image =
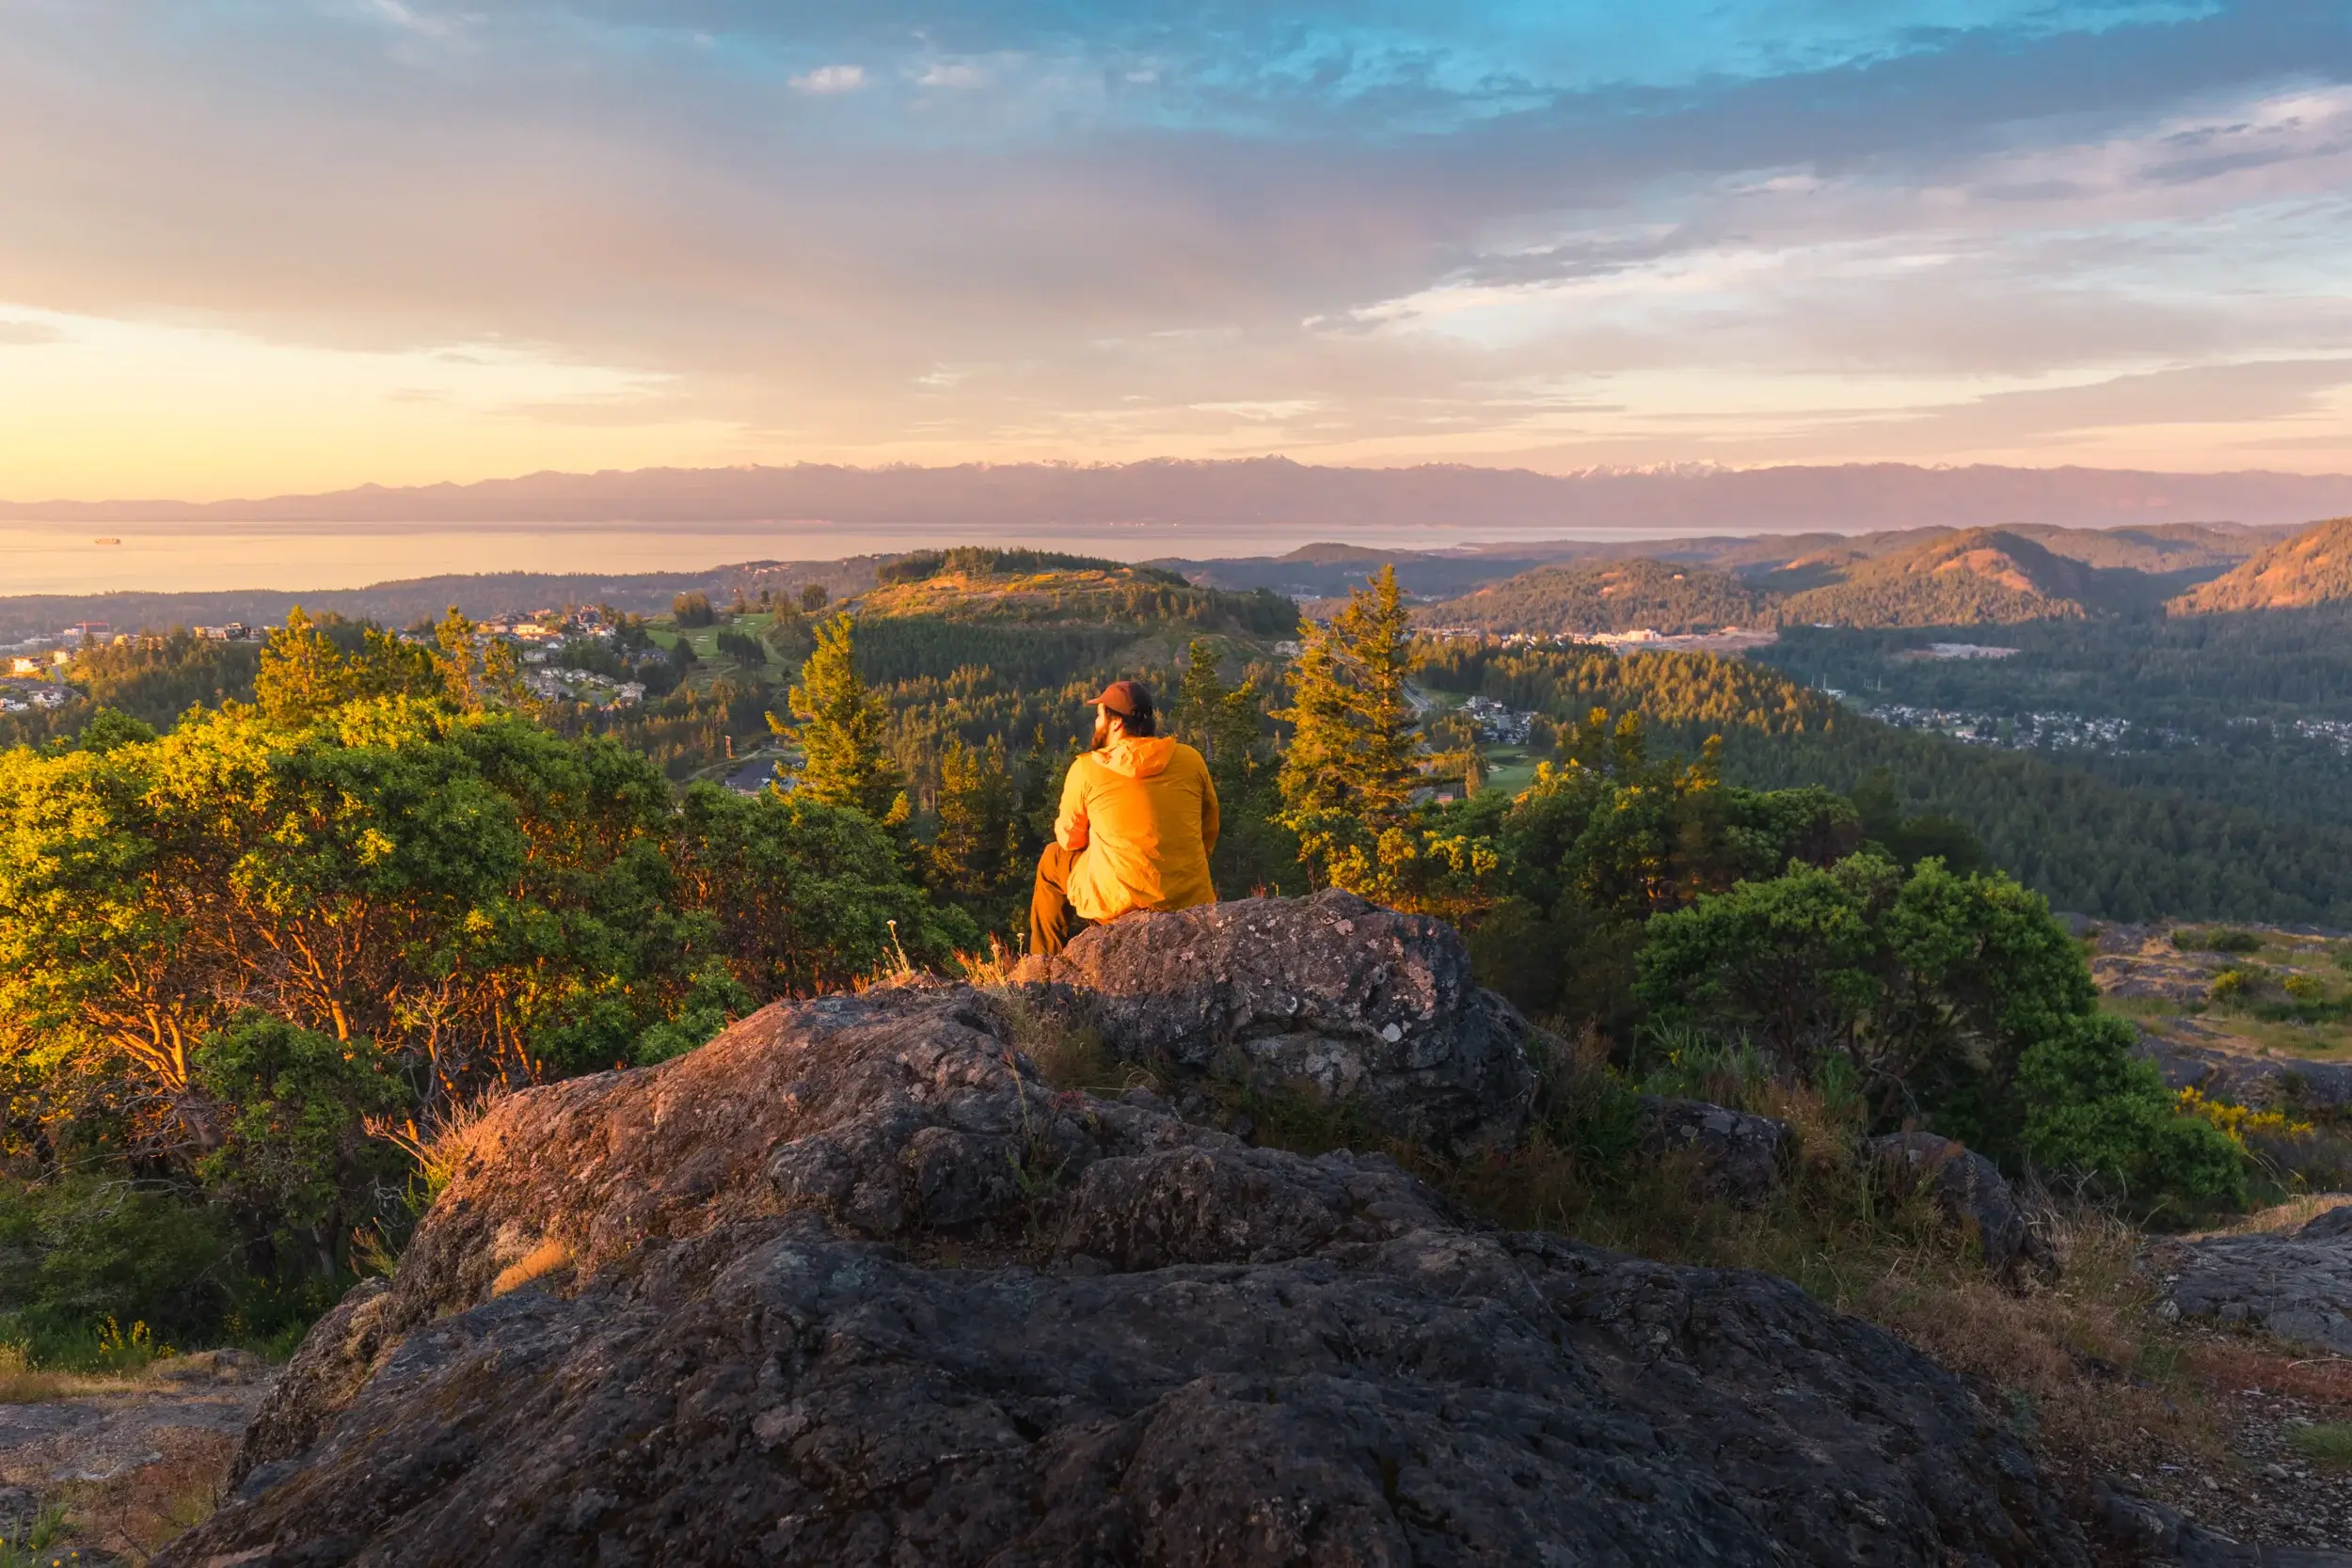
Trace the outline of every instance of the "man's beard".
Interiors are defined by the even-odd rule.
[[[1108,717],[1098,713],[1094,725],[1092,737],[1091,748],[1098,751],[1108,745],[1110,733],[1110,724]]]

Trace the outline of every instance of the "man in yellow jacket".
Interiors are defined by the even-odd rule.
[[[1139,683],[1122,680],[1112,684],[1097,698],[1093,750],[1073,761],[1062,794],[1054,840],[1041,855],[1031,906],[1030,952],[1057,954],[1068,941],[1073,915],[1102,924],[1136,910],[1177,910],[1216,901],[1209,863],[1219,832],[1219,807],[1205,762],[1197,749],[1158,735],[1151,695]]]

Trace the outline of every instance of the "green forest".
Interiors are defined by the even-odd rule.
[[[2073,1174],[2137,1204],[2196,1212],[2243,1197],[2249,1167],[2226,1128],[2181,1109],[2095,1001],[2082,956],[2047,905],[2226,914],[2260,895],[2342,907],[2327,843],[2258,832],[2228,807],[1872,723],[1771,665],[1689,654],[1614,656],[1418,640],[1391,573],[1318,624],[1271,594],[1197,590],[1165,573],[1032,552],[953,551],[904,562],[845,608],[822,594],[717,606],[698,593],[548,657],[644,688],[634,708],[538,697],[516,648],[452,615],[410,634],[298,614],[260,646],[167,635],[87,650],[70,672],[87,700],[23,724],[0,761],[0,1336],[55,1360],[112,1354],[127,1323],[173,1341],[282,1342],[361,1273],[388,1268],[433,1189],[431,1139],[495,1094],[572,1074],[658,1063],[760,1005],[914,972],[1000,969],[1094,690],[1114,675],[1152,684],[1169,727],[1207,757],[1228,824],[1213,869],[1225,897],[1337,885],[1458,925],[1483,978],[1566,1037],[1595,1042],[1625,1084],[1703,1083],[1708,1063],[1745,1062],[1835,1100],[1867,1126],[1932,1125],[2015,1167]],[[1537,716],[1532,780],[1488,788],[1481,736],[1452,705],[1474,695]],[[774,782],[751,793],[713,782],[746,767]]]

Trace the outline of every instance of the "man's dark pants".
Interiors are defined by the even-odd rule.
[[[1071,936],[1073,917],[1068,895],[1069,879],[1077,852],[1050,842],[1040,858],[1032,897],[1028,950],[1031,954],[1049,955],[1060,953]]]

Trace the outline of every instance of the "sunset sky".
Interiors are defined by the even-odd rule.
[[[216,497],[642,465],[1289,454],[1320,463],[1752,464],[1863,460],[2352,470],[2352,6],[2344,1],[1557,0],[1505,4],[1081,4],[1074,0],[0,0],[0,498]]]

